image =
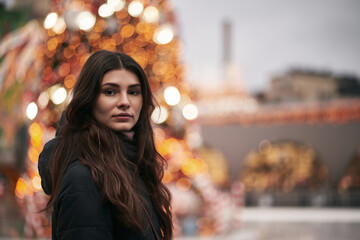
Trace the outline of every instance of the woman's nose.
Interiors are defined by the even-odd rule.
[[[129,95],[122,93],[124,94],[120,94],[119,97],[118,104],[118,108],[126,108],[126,109],[130,107],[130,102],[128,96]]]

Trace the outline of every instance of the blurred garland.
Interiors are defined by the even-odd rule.
[[[271,142],[267,140],[263,140],[259,145],[258,149],[251,152],[246,156],[242,172],[240,174],[240,178],[243,182],[247,191],[263,192],[270,190],[276,190],[288,192],[298,188],[317,188],[328,178],[328,168],[321,162],[314,149],[306,145],[290,142]]]

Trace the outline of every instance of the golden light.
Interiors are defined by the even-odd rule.
[[[131,2],[130,3],[128,6],[128,12],[132,17],[136,17],[140,16],[143,11],[143,4],[139,1],[136,0]]]
[[[123,9],[126,3],[126,1],[124,0],[108,0],[107,3],[114,11],[119,11]]]
[[[49,51],[53,51],[56,50],[57,47],[59,43],[58,39],[56,37],[52,37],[54,38],[49,39],[47,43],[47,47]]]
[[[99,16],[106,18],[106,17],[110,17],[114,12],[113,8],[109,5],[105,3],[101,5],[98,10]]]
[[[183,173],[187,176],[191,177],[195,175],[197,172],[197,167],[198,169],[197,162],[195,159],[187,159],[182,163],[182,167],[181,169]]]
[[[29,126],[29,130],[28,131],[31,138],[43,137],[42,136],[42,132],[41,128],[39,124],[35,122],[34,122]]]
[[[49,96],[47,92],[45,91],[41,93],[38,98],[38,104],[41,109],[44,109],[47,105],[49,101]]]
[[[185,191],[189,190],[192,184],[190,180],[187,178],[180,178],[176,183],[176,185],[180,190]]]
[[[31,181],[34,188],[34,189],[39,190],[41,190],[42,189],[41,184],[41,178],[39,176],[35,176],[31,179],[33,180]]]
[[[142,16],[142,19],[146,22],[152,23],[153,22],[158,22],[160,17],[159,12],[159,11],[156,7],[152,6],[149,6],[145,8]]]
[[[121,30],[121,36],[125,38],[128,38],[132,36],[135,32],[135,28],[132,24],[128,24],[124,26],[123,26]]]
[[[61,64],[58,71],[60,76],[63,77],[67,76],[69,73],[71,69],[70,64],[66,62],[65,62]]]
[[[32,151],[34,150],[31,148],[35,148],[35,150],[40,151],[40,149],[39,149],[41,146],[43,136],[43,132],[39,124],[35,122],[33,122],[29,127],[28,131],[31,138],[30,141],[32,146],[30,147],[28,151],[28,156],[31,150]],[[38,159],[34,160],[37,161],[37,160]]]
[[[96,17],[94,15],[87,11],[82,11],[84,12],[80,12],[77,17],[76,20],[78,26],[81,30],[88,31],[92,29],[96,21]]]
[[[54,27],[57,22],[58,18],[58,14],[54,12],[50,13],[49,13],[45,19],[43,25],[45,29],[49,29],[53,27]]]
[[[16,184],[15,190],[15,194],[18,198],[22,199],[24,198],[27,191],[27,186],[26,182],[23,178],[19,178]]]
[[[38,108],[35,102],[32,102],[27,106],[26,111],[26,115],[29,120],[33,120],[36,116],[38,112]]]
[[[40,152],[34,147],[30,147],[28,151],[28,155],[27,153],[29,159],[30,159],[31,162],[36,163],[38,162],[38,158],[40,154]]]
[[[193,104],[187,104],[183,109],[182,113],[183,113],[184,118],[188,120],[192,120],[196,119],[198,115],[198,111],[197,107]]]
[[[173,106],[179,103],[181,99],[181,97],[180,93],[176,87],[167,87],[164,92],[164,97],[167,104]]]
[[[62,103],[66,100],[67,94],[67,93],[65,89],[66,88],[61,87],[57,89],[52,93],[50,97],[52,102],[57,105]]]
[[[171,172],[167,170],[164,171],[164,177],[163,175],[162,182],[165,183],[169,183],[173,178],[173,176]]]
[[[34,147],[38,149],[41,148],[42,139],[42,135],[40,136],[36,136],[38,137],[32,138],[31,137],[30,142],[32,146],[33,147]],[[36,161],[37,163],[37,160]]]
[[[186,176],[191,177],[196,176],[194,175],[199,174],[206,173],[208,170],[208,166],[205,162],[205,161],[201,159],[196,159],[191,158],[187,159],[182,163],[181,170]]]
[[[151,116],[152,121],[155,123],[160,124],[166,121],[168,117],[168,112],[166,108],[162,106],[158,107],[156,107]]]
[[[70,74],[66,76],[64,80],[64,86],[69,89],[73,88],[74,85],[76,80],[75,77],[75,75],[74,74]]]
[[[174,33],[172,27],[168,25],[163,25],[165,26],[161,26],[155,30],[153,37],[154,42],[155,42],[158,44],[166,44],[172,41],[173,37],[174,37]]]
[[[66,24],[64,18],[63,19],[62,17],[58,19],[56,23],[53,27],[52,29],[56,34],[60,34],[64,32],[66,29]]]

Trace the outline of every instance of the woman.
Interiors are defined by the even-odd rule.
[[[156,150],[150,120],[151,113],[154,109],[153,99],[148,80],[142,68],[130,57],[122,53],[99,51],[90,56],[83,68],[73,90],[73,97],[65,111],[65,121],[58,130],[57,137],[46,144],[39,158],[39,172],[42,178],[42,184],[44,191],[51,196],[46,209],[53,208],[52,219],[52,239],[172,239],[172,225],[170,207],[171,195],[162,182],[164,160]]]

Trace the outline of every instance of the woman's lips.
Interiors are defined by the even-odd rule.
[[[122,113],[122,114],[113,115],[112,118],[113,116],[116,120],[125,121],[130,120],[128,119],[132,118],[132,115],[126,113]]]

